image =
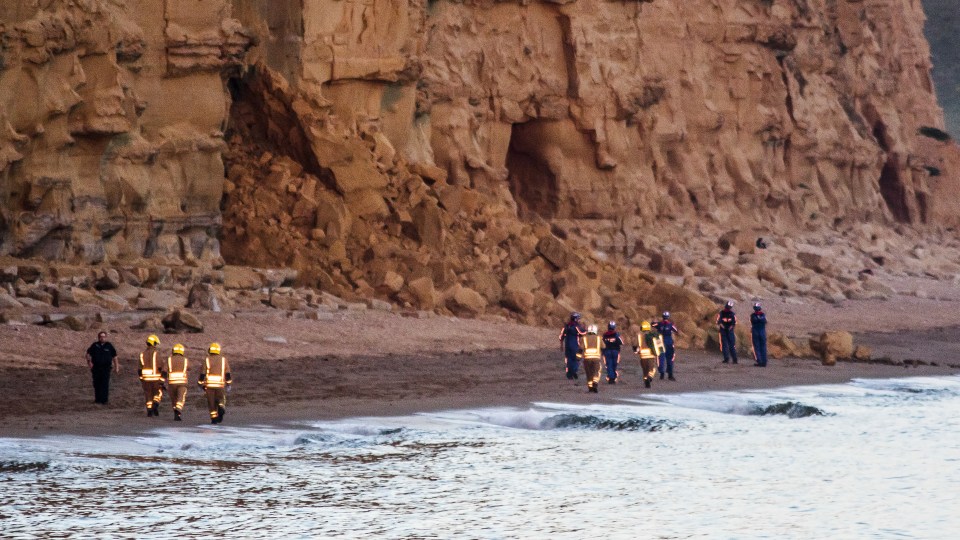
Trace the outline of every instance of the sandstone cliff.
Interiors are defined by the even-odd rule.
[[[406,0],[230,0],[61,0],[42,3],[22,0],[0,6],[4,45],[0,76],[0,172],[3,176],[0,254],[107,264],[139,259],[218,266],[222,256],[235,263],[298,268],[301,282],[346,296],[379,296],[399,305],[469,315],[504,314],[542,323],[573,308],[634,322],[660,308],[684,303],[695,320],[709,311],[701,296],[677,292],[634,267],[649,267],[712,296],[760,297],[775,294],[821,294],[827,300],[872,293],[859,271],[889,264],[889,251],[926,249],[908,229],[889,232],[893,224],[954,226],[960,215],[952,194],[960,185],[956,144],[947,135],[932,87],[922,8],[911,0],[765,0],[465,2]],[[827,264],[832,235],[854,246],[845,264]],[[758,234],[781,239],[761,258],[751,248]],[[939,261],[933,271],[948,273],[952,267]]]
[[[229,6],[223,1],[160,0],[131,2],[117,0],[23,1],[0,4],[0,33],[3,37],[0,85],[0,253],[54,260],[94,262],[149,258],[168,262],[219,258],[218,234],[223,172],[221,155],[228,102],[222,75],[240,65],[249,41],[238,22],[229,18]]]

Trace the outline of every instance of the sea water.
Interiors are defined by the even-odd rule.
[[[659,395],[646,393],[615,404],[585,406],[538,402],[527,407],[453,411],[392,418],[363,418],[281,427],[192,426],[162,429],[137,437],[54,437],[35,439],[0,439],[0,537],[178,537],[448,538],[958,538],[960,528],[960,377],[855,381],[848,384],[755,391]]]

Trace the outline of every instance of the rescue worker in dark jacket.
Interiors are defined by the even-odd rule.
[[[109,392],[109,383],[111,371],[119,374],[119,366],[116,359],[117,353],[112,344],[106,340],[107,332],[100,331],[98,335],[98,340],[89,347],[86,352],[86,360],[88,367],[91,371],[95,397],[95,403],[104,405],[108,404]]]
[[[619,377],[619,373],[617,369],[619,363],[621,351],[624,341],[620,335],[616,330],[616,322],[610,321],[608,324],[608,331],[602,336],[603,354],[607,371],[607,380],[608,384],[616,384]]]
[[[663,343],[664,351],[660,357],[660,379],[663,380],[665,373],[670,381],[675,381],[674,372],[674,361],[675,357],[674,338],[674,334],[680,334],[679,329],[673,324],[669,311],[664,311],[660,322],[656,323],[655,327],[661,336]]]
[[[766,328],[767,320],[760,303],[755,303],[753,307],[753,312],[751,315],[751,333],[754,356],[756,361],[755,366],[762,367],[766,367],[767,363],[767,341]]]
[[[735,329],[737,322],[736,316],[733,310],[734,301],[728,301],[722,310],[718,314],[716,322],[718,328],[721,351],[723,355],[723,364],[730,363],[731,357],[733,365],[738,363],[736,347],[736,342]]]
[[[599,383],[601,371],[601,363],[603,358],[602,351],[602,340],[598,334],[596,325],[590,325],[587,330],[587,333],[581,337],[581,354],[584,361],[584,371],[587,382],[588,392],[599,393]]]
[[[175,421],[182,421],[182,412],[186,401],[188,378],[188,360],[185,356],[185,347],[178,343],[172,348],[172,355],[168,357],[166,368],[166,377],[168,385],[168,391],[173,405]]]
[[[559,338],[564,352],[565,362],[566,379],[578,379],[580,346],[580,338],[586,334],[586,330],[584,326],[580,321],[581,317],[580,313],[574,312],[561,331]]]
[[[146,340],[147,347],[139,354],[139,367],[138,374],[144,394],[147,416],[159,416],[159,409],[163,394],[163,384],[162,361],[158,363],[158,356],[159,352],[157,348],[160,343],[159,338],[155,335],[149,335]]]
[[[226,393],[232,383],[232,377],[227,359],[221,355],[221,346],[217,343],[211,343],[208,350],[209,354],[205,360],[202,372],[199,377],[198,383],[204,388],[208,404],[212,424],[222,423],[225,413]]]

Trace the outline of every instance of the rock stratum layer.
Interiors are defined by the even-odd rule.
[[[921,5],[911,0],[755,0],[494,2],[490,1],[301,0],[19,0],[0,7],[3,46],[0,67],[0,255],[109,265],[141,260],[219,267],[223,262],[296,268],[302,283],[344,296],[380,296],[398,305],[475,316],[494,312],[543,323],[573,308],[634,323],[666,305],[700,320],[713,308],[703,297],[676,291],[630,264],[681,277],[686,285],[711,295],[822,294],[829,300],[866,294],[856,271],[883,265],[889,250],[927,249],[906,240],[909,231],[888,232],[893,225],[954,227],[960,215],[953,193],[960,187],[960,161],[932,87]],[[828,262],[830,246],[798,235],[797,230],[838,231],[856,245],[847,269]],[[752,243],[758,234],[791,236],[765,260],[753,260]],[[796,260],[795,240],[809,257]],[[948,260],[935,271],[950,272]]]

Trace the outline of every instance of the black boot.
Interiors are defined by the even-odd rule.
[[[147,405],[146,416],[148,417],[152,417],[153,415],[153,410],[152,405],[148,406]]]
[[[175,409],[174,412],[174,420],[177,421],[182,421],[182,415],[180,411]]]
[[[217,415],[218,423],[222,423],[223,420],[225,415],[225,407],[221,405],[219,405],[217,411]]]
[[[651,388],[652,379],[650,378],[645,378],[644,380],[644,384],[646,388]]]

